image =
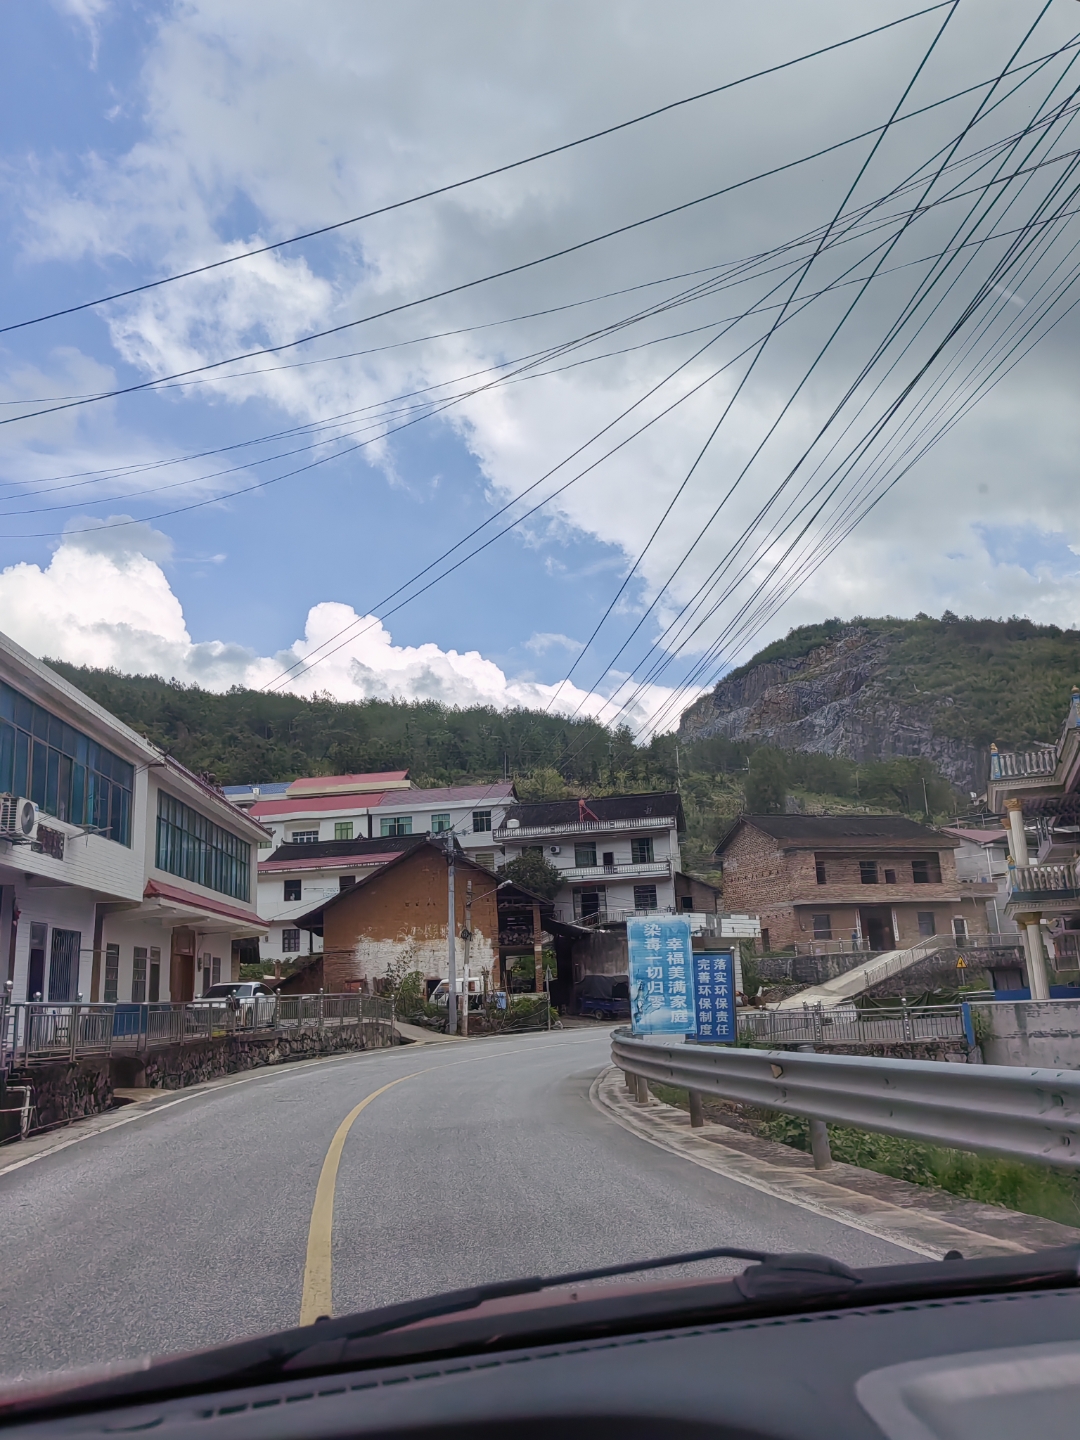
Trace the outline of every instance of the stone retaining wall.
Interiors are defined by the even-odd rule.
[[[115,1087],[180,1089],[242,1071],[331,1054],[365,1049],[376,1032],[369,1021],[355,1025],[260,1035],[249,1034],[226,1035],[145,1052],[141,1055],[120,1055],[33,1066],[9,1076],[9,1086],[29,1084],[33,1090],[32,1129],[38,1130],[80,1119],[113,1108]],[[18,1117],[0,1116],[6,1123],[1,1135],[18,1133]],[[12,1096],[4,1103],[14,1105],[19,1097]]]

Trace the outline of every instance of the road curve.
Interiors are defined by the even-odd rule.
[[[575,1268],[725,1243],[760,1249],[827,1252],[853,1265],[913,1261],[911,1252],[718,1176],[640,1140],[599,1113],[589,1101],[589,1085],[608,1060],[608,1032],[571,1030],[543,1035],[395,1049],[270,1070],[204,1091],[0,1176],[3,1247],[0,1293],[6,1320],[0,1340],[0,1374],[7,1376],[192,1348],[297,1324],[313,1206],[328,1150],[343,1120],[367,1095],[389,1085],[357,1115],[341,1146],[332,1211],[333,1309],[340,1314],[482,1281]]]

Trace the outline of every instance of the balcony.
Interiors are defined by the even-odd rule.
[[[1056,746],[1046,746],[1032,751],[1022,752],[1009,752],[991,751],[991,779],[996,781],[1015,779],[1044,779],[1053,775],[1057,767],[1058,753]]]
[[[673,816],[656,816],[604,821],[589,821],[546,825],[510,827],[504,824],[495,829],[492,834],[494,840],[513,843],[520,839],[527,839],[630,831],[675,829],[677,819]]]
[[[670,876],[671,870],[670,862],[665,860],[657,860],[648,862],[576,867],[560,870],[561,878],[566,882],[577,882],[593,880],[601,881],[607,878],[666,878]]]
[[[1080,878],[1077,873],[1078,861],[1074,859],[1066,863],[1035,864],[1024,867],[1010,866],[1007,908],[1012,911],[1029,907],[1042,911],[1058,912],[1077,909],[1080,905]]]

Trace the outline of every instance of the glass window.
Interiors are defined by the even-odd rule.
[[[472,828],[474,833],[485,832],[490,832],[492,828],[492,814],[491,810],[477,810],[472,813]]]
[[[917,912],[917,918],[920,937],[933,937],[936,933],[935,916],[933,912]]]
[[[145,1003],[146,997],[148,950],[144,947],[134,947],[133,956],[131,999],[132,1003]]]
[[[6,685],[0,682],[0,792],[30,797],[45,813],[72,824],[84,826],[120,844],[131,845],[130,822],[134,767]]]
[[[302,882],[298,879],[288,879],[284,881],[284,893],[283,897],[285,901],[300,901],[302,893]]]
[[[339,892],[352,888],[356,883],[356,875],[343,875],[339,877]]]
[[[351,821],[339,821],[334,823],[334,840],[349,840],[353,839],[353,822]]]
[[[575,843],[575,866],[579,868],[596,867],[597,861],[596,842]]]
[[[156,865],[161,870],[246,902],[250,892],[250,844],[163,791],[158,792]]]
[[[816,877],[816,883],[819,885],[825,885],[827,882],[827,872],[825,862],[821,861],[817,861],[815,865]]]
[[[105,950],[103,997],[104,1003],[117,1003],[118,999],[119,951],[119,944],[107,944]]]
[[[296,844],[317,843],[319,838],[319,831],[317,829],[313,830],[293,831],[290,837],[292,843]]]
[[[300,937],[301,933],[299,928],[284,928],[282,932],[282,947],[283,953],[298,953],[300,950]]]
[[[639,864],[654,862],[653,843],[652,837],[631,839],[632,863]]]
[[[380,833],[382,837],[412,835],[412,816],[393,816],[380,819]]]
[[[813,931],[815,940],[827,940],[832,938],[831,914],[813,914]]]
[[[862,884],[878,884],[878,869],[877,862],[864,860],[859,862],[860,868],[860,876]]]
[[[433,833],[442,833],[452,828],[452,822],[450,813],[432,814],[431,829]]]
[[[160,948],[151,947],[149,951],[148,980],[148,1002],[153,1003],[159,1003],[160,997],[161,953]]]
[[[655,910],[657,906],[657,893],[655,884],[649,885],[634,885],[634,907],[638,910]]]

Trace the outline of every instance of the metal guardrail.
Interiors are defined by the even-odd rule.
[[[756,1043],[834,1045],[872,1045],[921,1042],[942,1039],[967,1040],[962,1006],[958,1004],[926,1007],[903,1006],[860,1009],[850,1003],[833,1007],[806,1006],[801,1010],[761,1010],[743,1009],[738,1012],[738,1039]]]
[[[232,1005],[226,1000],[198,1000],[184,1004],[104,1004],[36,1002],[0,1004],[0,1064],[7,1072],[38,1064],[89,1057],[129,1054],[225,1036],[287,1034],[299,1031],[362,1027],[365,1044],[387,1043],[393,1024],[393,1003],[381,997],[356,994],[315,994],[254,997]]]
[[[1080,1172],[1080,1071],[973,1065],[671,1043],[636,1037],[623,1028],[614,1033],[611,1059],[624,1073],[747,1104],[951,1148],[980,1151]]]

